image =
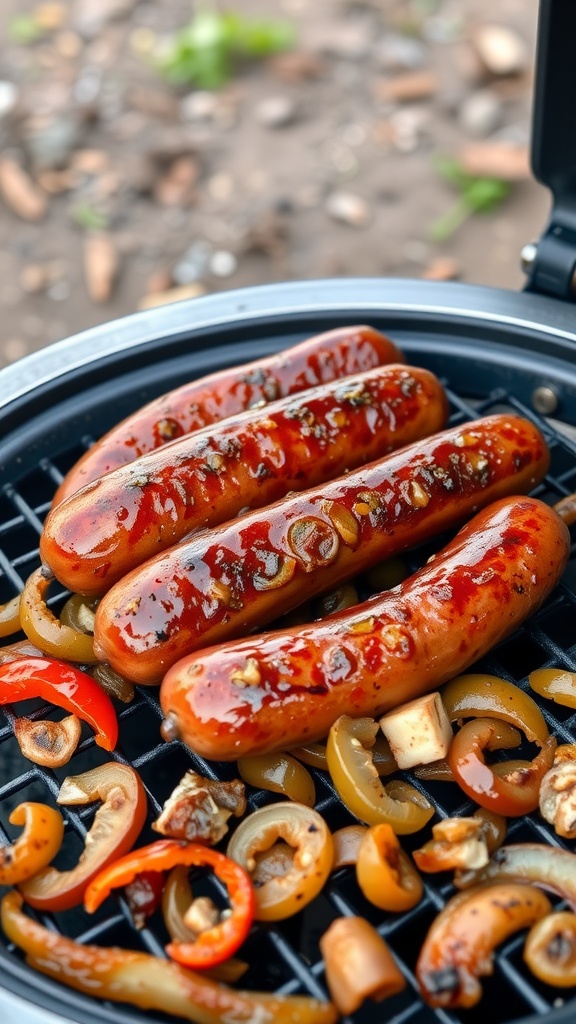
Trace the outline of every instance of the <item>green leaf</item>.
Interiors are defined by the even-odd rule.
[[[434,241],[444,241],[470,216],[477,213],[489,213],[507,198],[511,190],[511,182],[494,178],[469,175],[462,167],[457,160],[451,157],[442,156],[437,159],[436,164],[439,174],[459,192],[455,205],[431,226],[429,234]]]
[[[43,30],[33,15],[22,14],[17,15],[10,19],[8,28],[10,37],[14,42],[24,45],[36,42],[43,34]]]
[[[108,221],[106,216],[93,208],[89,203],[80,203],[73,207],[71,214],[73,219],[79,226],[89,230],[102,230],[107,227]]]
[[[235,12],[222,13],[210,8],[205,8],[197,13],[191,22],[176,34],[168,51],[158,63],[159,69],[166,78],[175,84],[192,84],[200,88],[212,90],[220,87],[229,80],[239,59],[261,59],[289,47],[294,42],[294,31],[288,23],[263,19],[249,19]]]

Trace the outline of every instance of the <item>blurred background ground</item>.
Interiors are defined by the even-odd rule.
[[[205,7],[182,0],[2,0],[0,28],[0,366],[85,328],[166,301],[248,285],[303,278],[374,276],[433,277],[517,289],[524,283],[518,259],[523,244],[541,235],[549,209],[548,193],[531,178],[528,160],[537,6],[534,0],[233,0],[208,9],[235,12],[245,25],[257,17],[287,23],[293,40],[284,52],[233,65],[231,77],[215,91],[196,81],[174,85],[158,67],[160,55],[169,53],[176,34]]]

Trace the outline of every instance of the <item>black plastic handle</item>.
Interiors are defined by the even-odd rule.
[[[565,219],[566,226],[576,227],[576,0],[541,0],[539,14],[538,36],[532,131],[532,170],[538,181],[550,188],[554,197],[555,211]]]
[[[576,0],[540,0],[534,96],[533,105],[531,163],[534,177],[551,190],[553,201],[549,225],[538,244],[528,274],[527,290],[553,295],[571,301],[576,299]]]

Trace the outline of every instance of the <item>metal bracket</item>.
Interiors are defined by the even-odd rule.
[[[525,290],[549,295],[576,302],[576,103],[576,64],[574,47],[576,38],[576,3],[572,0],[540,0],[532,129],[531,163],[535,178],[552,191],[553,202],[549,225],[537,244],[525,246],[522,255],[522,266],[528,277]]]

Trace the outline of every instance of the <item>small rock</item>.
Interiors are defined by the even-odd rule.
[[[36,24],[45,31],[52,31],[62,26],[66,20],[67,14],[67,5],[59,2],[44,2],[37,5],[34,10],[34,19]]]
[[[50,119],[42,124],[35,123],[27,134],[25,140],[26,149],[36,168],[58,170],[66,166],[73,150],[78,147],[80,140],[80,127],[76,117],[64,114]]]
[[[72,6],[72,21],[75,29],[86,38],[93,38],[101,33],[107,22],[121,18],[130,13],[138,0],[75,0]]]
[[[403,153],[412,153],[418,149],[423,139],[428,121],[427,112],[422,108],[414,106],[399,109],[390,117],[391,141],[394,148]]]
[[[153,271],[149,276],[146,283],[146,295],[154,295],[160,293],[164,293],[172,287],[173,281],[172,274],[168,268],[160,268]]]
[[[46,265],[41,264],[28,264],[22,268],[19,278],[20,287],[28,294],[38,294],[45,290],[49,281],[49,276]]]
[[[214,93],[209,91],[200,90],[190,93],[183,97],[180,102],[180,114],[184,121],[208,121],[214,118],[216,113],[219,101],[218,96]]]
[[[195,282],[190,284],[147,295],[141,300],[138,306],[139,310],[144,310],[176,302],[199,297],[205,294],[206,288],[199,282]]]
[[[460,271],[457,263],[452,257],[438,257],[431,262],[425,269],[422,274],[422,278],[426,280],[437,281],[446,281],[457,280],[460,276]]]
[[[326,202],[326,210],[329,215],[333,219],[349,225],[360,227],[367,223],[369,216],[369,209],[367,204],[363,198],[353,193],[341,191],[330,194]]]
[[[153,190],[154,200],[162,206],[174,206],[187,207],[196,201],[197,197],[196,186],[199,174],[198,162],[192,156],[182,156],[175,159],[170,165],[167,171],[158,179]]]
[[[274,56],[269,60],[268,65],[273,74],[281,81],[294,84],[319,78],[327,74],[327,64],[318,54],[302,51],[293,51]]]
[[[65,59],[69,60],[73,60],[79,56],[83,47],[82,40],[78,34],[70,30],[58,32],[54,39],[54,45],[58,54]]]
[[[438,45],[446,45],[456,43],[461,37],[464,26],[462,17],[457,14],[453,15],[450,14],[446,15],[437,15],[426,18],[423,22],[422,27],[422,33],[423,37],[427,42]]]
[[[9,338],[1,343],[1,351],[5,361],[8,363],[12,363],[24,357],[28,351],[28,345],[24,340],[17,338]]]
[[[149,116],[171,120],[175,120],[178,115],[179,107],[178,102],[173,93],[166,90],[140,84],[130,86],[127,102],[129,107]]]
[[[189,247],[175,266],[172,272],[172,276],[173,280],[176,285],[186,285],[199,280],[204,276],[208,268],[210,260],[213,254],[212,248],[208,243],[203,240],[198,240]]]
[[[212,256],[209,262],[209,268],[212,274],[220,278],[226,278],[232,276],[238,268],[238,262],[234,254],[226,250],[217,250]]]
[[[462,102],[459,112],[459,124],[467,134],[479,138],[485,137],[493,133],[499,125],[502,115],[502,103],[498,96],[488,89],[475,91]]]
[[[490,177],[507,181],[519,181],[528,179],[531,175],[529,149],[526,145],[517,144],[494,140],[468,144],[459,151],[458,158],[463,170],[473,176]]]
[[[335,57],[358,61],[367,57],[370,52],[373,41],[371,24],[365,21],[359,21],[355,23],[351,22],[344,24],[329,23],[323,24],[317,37],[310,40],[315,50]]]
[[[47,211],[47,198],[23,168],[14,160],[8,157],[0,158],[0,193],[7,204],[18,216],[25,220],[34,221],[42,219]]]
[[[58,195],[71,190],[77,186],[76,174],[69,168],[61,170],[39,170],[36,177],[38,184],[43,191],[50,195]]]
[[[296,103],[291,97],[278,95],[279,96],[268,96],[258,102],[255,107],[255,115],[258,122],[263,125],[270,128],[278,128],[286,126],[294,121],[296,114]]]
[[[118,253],[112,236],[107,232],[95,232],[87,235],[84,244],[84,274],[89,296],[93,302],[100,304],[108,302],[112,294],[119,268]]]
[[[59,302],[68,300],[71,293],[71,286],[69,282],[65,280],[59,280],[50,285],[47,291],[48,297],[53,301]]]
[[[71,155],[70,165],[73,170],[79,173],[89,176],[96,176],[104,173],[110,168],[110,156],[105,150],[99,149],[81,149],[76,151]]]
[[[477,29],[473,37],[473,43],[482,62],[489,73],[496,76],[505,76],[521,74],[526,69],[528,62],[528,57],[526,45],[521,37],[511,29],[505,26],[496,24],[486,24]]]
[[[418,40],[409,36],[395,33],[388,33],[376,46],[374,52],[375,59],[380,68],[386,71],[395,72],[420,69],[424,63],[426,52],[422,43]]]
[[[378,99],[395,102],[412,102],[431,98],[437,93],[439,86],[438,78],[433,72],[425,71],[415,71],[405,73],[383,80],[376,82],[375,90]]]
[[[17,87],[13,82],[2,80],[0,83],[0,121],[10,115],[17,105],[19,95]]]

